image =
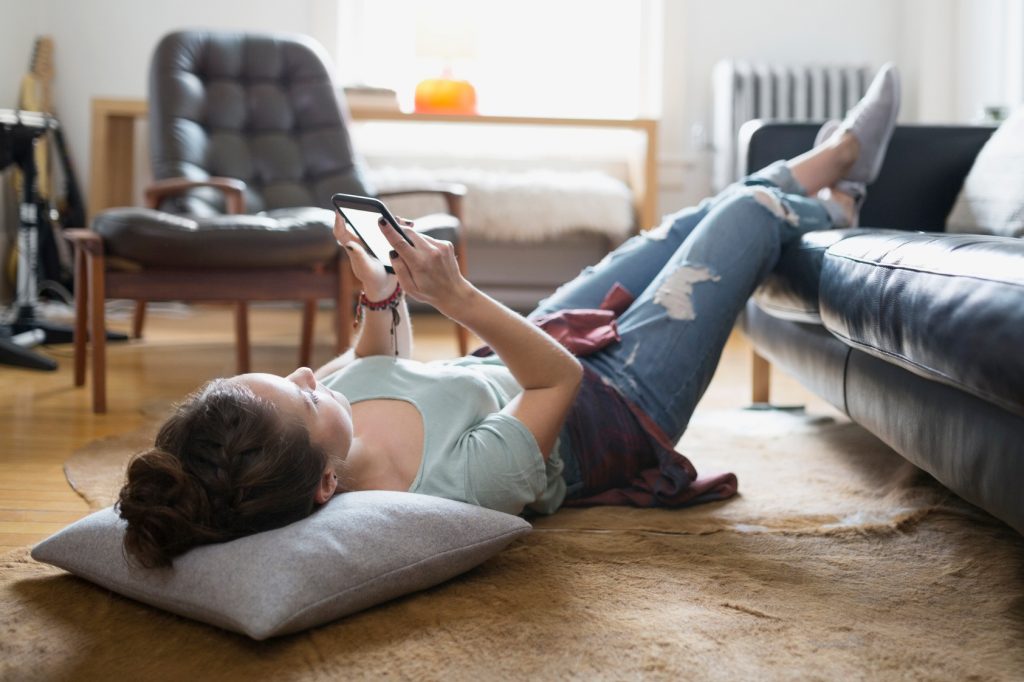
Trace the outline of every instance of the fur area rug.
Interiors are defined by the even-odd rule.
[[[741,495],[730,501],[676,511],[603,508],[566,510],[534,522],[536,530],[475,570],[444,584],[294,636],[259,643],[147,607],[31,560],[26,548],[0,558],[0,679],[357,679],[382,677],[429,679],[860,679],[1011,680],[1024,678],[1024,537],[952,495],[857,426],[841,420],[796,413],[700,412],[681,445],[701,471],[727,467],[739,476]],[[67,462],[68,476],[94,507],[105,506],[119,485],[125,460],[146,436],[141,432],[86,448]],[[106,465],[105,475],[84,475]]]

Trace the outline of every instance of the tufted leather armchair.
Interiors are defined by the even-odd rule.
[[[304,302],[299,363],[310,364],[316,303],[318,298],[335,298],[336,351],[343,351],[350,343],[355,282],[331,231],[334,219],[329,199],[334,192],[382,196],[423,192],[440,193],[447,202],[448,214],[416,219],[434,236],[454,242],[464,272],[466,254],[458,233],[464,187],[448,185],[378,194],[368,181],[347,130],[347,110],[336,89],[322,47],[306,36],[182,30],[166,35],[156,47],[149,71],[150,152],[155,182],[145,191],[146,207],[113,208],[93,218],[92,229],[65,231],[76,247],[75,384],[84,384],[87,335],[92,339],[94,411],[105,411],[103,303],[106,296],[136,300],[133,336],[141,336],[147,300],[210,300],[235,302],[236,314],[237,370],[249,371],[247,304],[253,300],[300,300]],[[460,352],[465,354],[468,338],[464,328],[456,327]]]

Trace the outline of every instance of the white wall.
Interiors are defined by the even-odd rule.
[[[261,30],[308,31],[309,1],[251,0],[240,2],[229,0],[176,0],[172,2],[158,2],[127,0],[49,0],[51,8],[48,30],[54,37],[58,75],[55,99],[81,175],[88,169],[89,109],[91,99],[98,96],[140,98],[145,97],[148,65],[153,48],[160,37],[171,30],[193,27]]]
[[[1019,6],[1023,0],[857,0],[662,0],[662,44],[664,54],[661,140],[662,210],[667,211],[700,198],[709,190],[708,153],[694,137],[695,125],[710,133],[710,68],[720,58],[733,57],[792,63],[819,62],[860,62],[875,66],[890,60],[898,62],[906,81],[903,121],[971,120],[983,103],[998,96],[999,84],[1014,75],[993,75],[997,50],[991,35],[1000,7]],[[339,13],[334,0],[177,0],[170,2],[127,0],[0,0],[0,56],[0,106],[13,106],[19,78],[27,67],[34,35],[43,32],[53,35],[56,47],[56,104],[81,176],[88,168],[89,102],[94,97],[144,97],[148,59],[159,36],[178,27],[203,27],[312,33],[330,49]],[[1022,26],[1002,41],[1021,37]]]
[[[889,0],[861,0],[857,2],[809,0],[775,0],[771,2],[752,2],[748,0],[685,1],[665,0],[665,77],[666,107],[661,129],[663,138],[662,173],[669,184],[662,195],[662,210],[694,202],[711,191],[709,152],[694,135],[696,126],[701,126],[707,143],[711,132],[711,71],[717,60],[732,58],[785,64],[836,63],[878,66],[887,61],[899,61],[900,3]]]

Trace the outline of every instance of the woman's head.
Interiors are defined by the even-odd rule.
[[[305,517],[333,494],[336,483],[332,458],[312,435],[305,421],[263,394],[261,374],[212,381],[184,402],[159,430],[153,449],[136,456],[128,465],[126,483],[119,494],[118,511],[128,523],[125,539],[126,549],[144,566],[167,566],[173,558],[197,545],[224,541],[283,526]]]

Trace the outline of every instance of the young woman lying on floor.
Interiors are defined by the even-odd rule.
[[[302,367],[286,377],[256,373],[211,381],[179,407],[158,433],[154,448],[132,459],[117,507],[128,524],[125,546],[142,565],[161,566],[196,545],[224,541],[301,520],[339,492],[370,489],[404,491],[441,496],[519,515],[525,510],[548,514],[567,504],[683,505],[731,496],[737,487],[733,474],[701,480],[688,460],[673,449],[714,372],[723,347],[748,297],[775,265],[782,247],[808,231],[853,225],[867,186],[876,177],[895,123],[900,96],[896,71],[888,65],[879,72],[864,98],[840,124],[826,123],[813,150],[791,160],[773,164],[698,205],[668,216],[659,227],[631,239],[541,303],[527,320],[483,294],[460,275],[451,245],[408,230],[412,246],[386,225],[382,228],[393,247],[394,276],[368,255],[340,223],[334,229],[362,286],[362,330],[354,349],[315,371]],[[410,360],[411,328],[403,295],[407,293],[471,329],[494,353],[426,364]]]

